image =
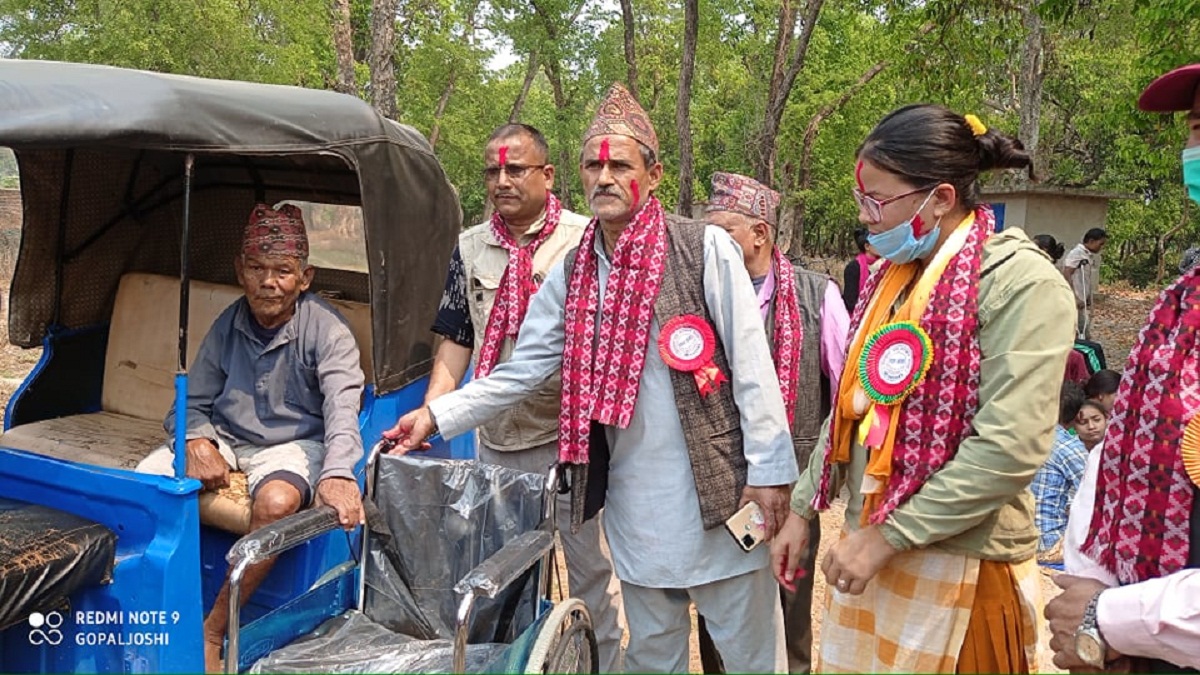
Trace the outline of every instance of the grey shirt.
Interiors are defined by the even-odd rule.
[[[358,423],[358,411],[364,383],[357,344],[344,318],[323,300],[307,291],[298,298],[295,314],[265,346],[254,333],[249,305],[244,297],[233,303],[215,320],[189,369],[187,420],[187,438],[221,438],[234,448],[243,445],[270,446],[301,440],[323,442],[327,453],[319,480],[328,477],[354,478],[353,469],[364,453]],[[173,407],[165,417],[164,428],[173,438],[175,424]]]
[[[694,479],[668,368],[657,351],[658,321],[650,326],[649,342],[632,420],[627,429],[606,427],[612,457],[603,519],[617,576],[624,582],[654,588],[683,588],[697,586],[761,569],[769,564],[766,545],[745,554],[723,527],[704,531]],[[739,249],[725,231],[709,226],[704,235],[704,297],[716,330],[729,358],[732,391],[739,411],[750,485],[763,486],[789,484],[797,479],[798,471],[781,394],[754,292]],[[567,288],[562,264],[556,265],[532,300],[512,358],[485,377],[429,404],[444,436],[456,436],[484,422],[527,395],[560,369],[564,344],[564,308]],[[603,298],[611,268],[599,236],[593,244],[599,256],[600,293]]]

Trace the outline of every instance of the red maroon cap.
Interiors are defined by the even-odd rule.
[[[1157,78],[1144,90],[1139,99],[1138,106],[1141,110],[1151,112],[1167,112],[1192,110],[1196,90],[1200,82],[1200,63],[1180,67]]]

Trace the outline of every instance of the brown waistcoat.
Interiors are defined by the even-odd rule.
[[[798,374],[797,394],[792,419],[792,438],[798,466],[806,466],[817,441],[820,429],[831,408],[830,383],[821,366],[821,311],[830,277],[807,270],[792,261],[800,310],[803,333],[801,362]],[[774,358],[776,317],[776,306],[773,300],[768,310],[766,329]]]
[[[739,413],[734,401],[731,382],[723,382],[716,392],[701,398],[693,374],[670,369],[672,384],[694,477],[704,529],[719,527],[736,511],[747,480],[747,464],[744,453]],[[655,316],[660,327],[676,316],[690,314],[702,317],[711,325],[712,320],[705,301],[703,284],[705,224],[667,214],[668,252],[664,275],[655,304]],[[603,425],[593,422],[589,445],[590,464],[572,466],[573,530],[596,514],[603,505],[607,486],[609,451]],[[719,336],[714,329],[717,340],[714,363],[732,380],[728,361]],[[574,262],[574,253],[568,253],[565,272],[569,278]],[[647,350],[658,350],[657,344],[648,344]],[[644,448],[644,452],[655,452],[655,448]]]

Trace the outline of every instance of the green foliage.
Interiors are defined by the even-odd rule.
[[[1200,0],[1109,0],[1103,3],[1062,0],[857,0],[824,3],[804,65],[788,98],[777,142],[776,178],[787,210],[803,204],[804,244],[812,253],[848,253],[858,213],[851,196],[855,149],[885,113],[909,102],[933,102],[978,115],[992,128],[1015,132],[1020,124],[1019,68],[1032,9],[1044,25],[1042,109],[1036,166],[1045,183],[1128,194],[1136,198],[1113,203],[1107,224],[1113,238],[1104,273],[1144,284],[1156,280],[1161,254],[1170,273],[1181,250],[1200,239],[1200,207],[1184,223],[1178,152],[1184,132],[1181,120],[1137,112],[1135,99],[1148,82],[1171,67],[1200,60]],[[558,190],[580,211],[586,210],[576,167],[579,140],[606,85],[629,79],[618,3],[581,0],[399,0],[396,59],[400,119],[427,134],[438,128],[436,151],[460,194],[468,222],[478,222],[486,207],[480,172],[483,143],[494,127],[506,122],[522,88],[531,54],[540,65],[518,118],[542,129],[551,143]],[[6,56],[92,62],[214,77],[326,87],[335,79],[329,0],[0,0],[0,47]],[[701,0],[696,72],[691,103],[697,201],[706,199],[710,174],[719,170],[750,173],[764,152],[762,130],[772,76],[781,0]],[[658,196],[671,208],[679,192],[676,103],[683,16],[680,0],[640,0],[634,3],[638,95],[657,126],[666,173]],[[361,88],[368,80],[371,0],[350,1],[357,80]],[[880,63],[885,68],[864,87],[856,82]],[[11,181],[8,160],[0,154],[0,179]],[[811,155],[803,152],[810,124],[815,131]]]

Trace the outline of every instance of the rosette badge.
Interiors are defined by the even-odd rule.
[[[869,447],[878,447],[883,443],[891,420],[890,408],[908,396],[924,378],[932,364],[933,348],[929,335],[916,323],[907,321],[883,325],[866,339],[858,365],[858,381],[865,395],[872,403],[860,425],[860,440]]]
[[[660,355],[666,365],[673,369],[693,374],[700,394],[704,397],[713,392],[727,379],[713,360],[716,344],[715,334],[710,324],[700,316],[692,315],[681,315],[673,318],[666,323],[660,332],[658,343]]]

